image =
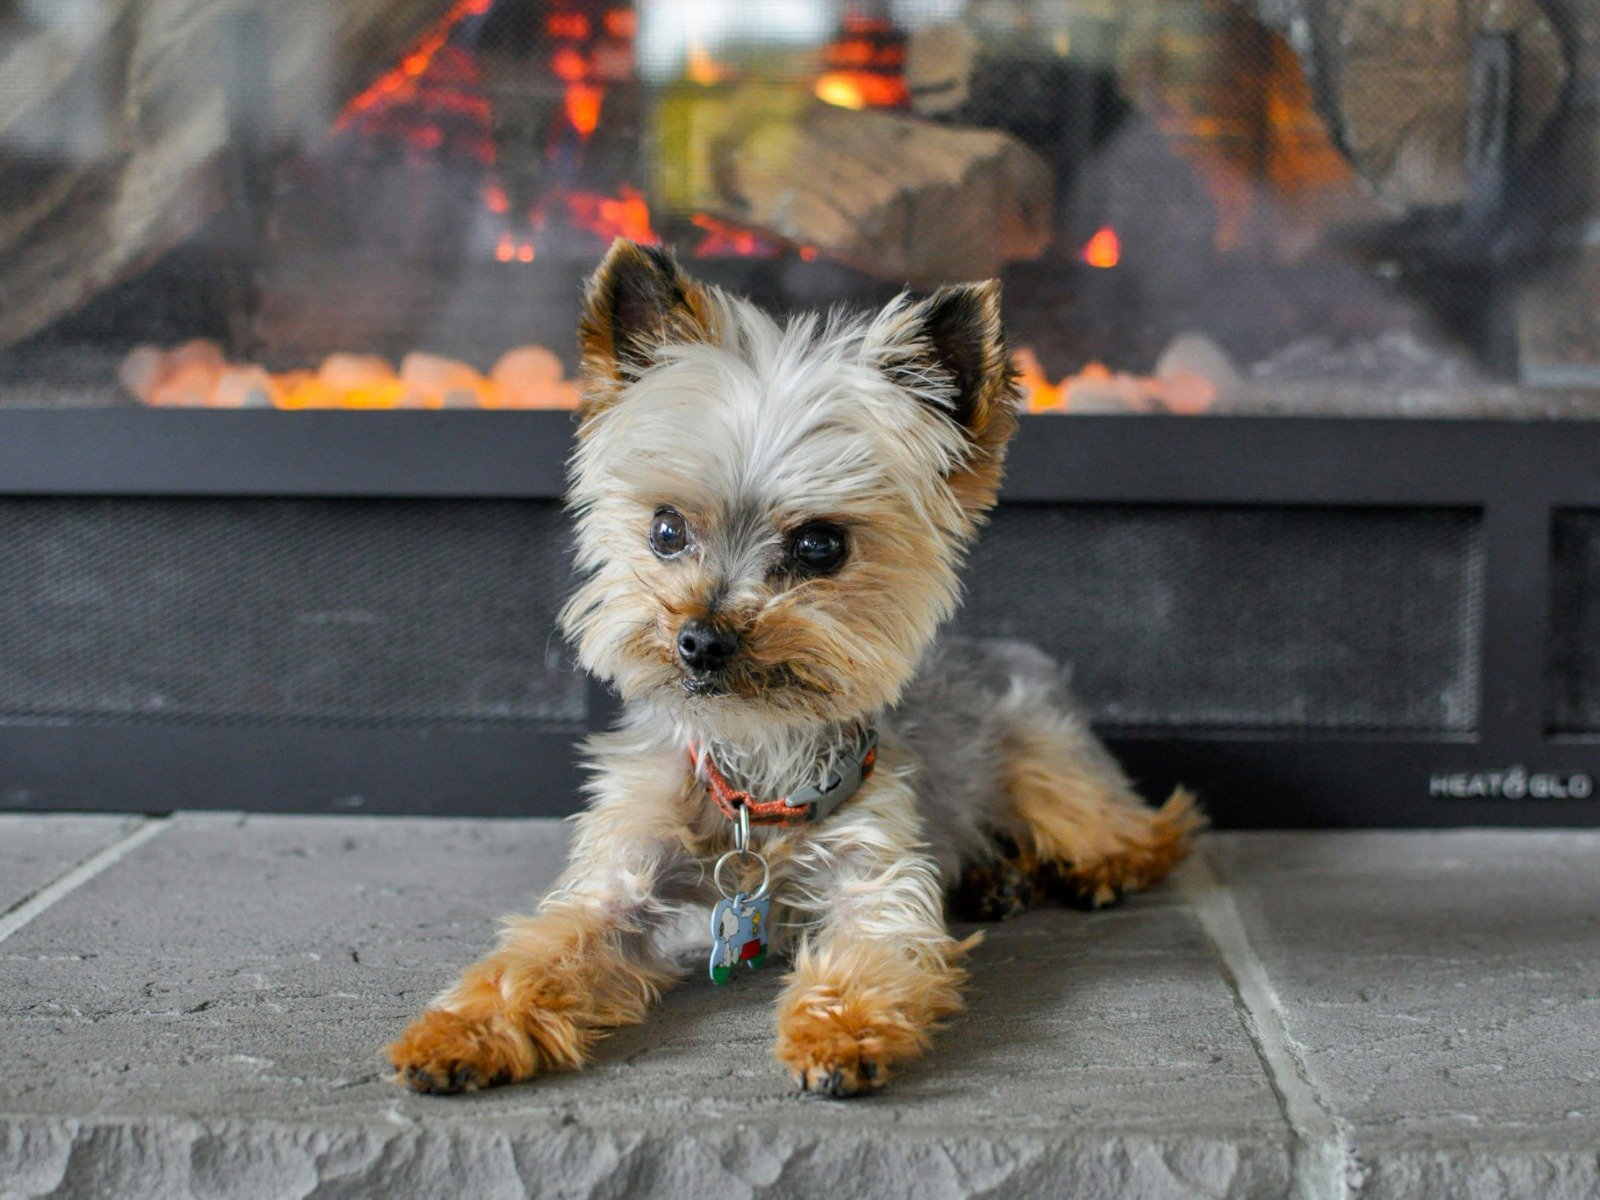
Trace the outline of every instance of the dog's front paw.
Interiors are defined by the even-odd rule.
[[[451,1094],[522,1081],[534,1075],[536,1059],[530,1039],[499,1016],[467,1016],[440,1009],[430,1009],[408,1026],[397,1041],[386,1049],[389,1059],[396,1069],[396,1081],[418,1093]]]
[[[897,1006],[885,1002],[884,989],[868,989],[864,996],[854,988],[821,984],[789,999],[780,1011],[776,1057],[789,1068],[799,1088],[808,1094],[842,1099],[872,1092],[887,1083],[891,1065],[912,1057],[921,1050],[926,1039]]]
[[[820,1020],[796,1019],[781,1030],[776,1052],[779,1060],[789,1067],[799,1088],[804,1093],[838,1099],[858,1096],[873,1091],[888,1080],[884,1040],[870,1031],[854,1032],[824,1018]]]

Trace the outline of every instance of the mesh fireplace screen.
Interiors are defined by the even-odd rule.
[[[1553,524],[1551,624],[1550,636],[1551,656],[1548,666],[1546,720],[1551,731],[1561,733],[1592,733],[1600,730],[1600,511],[1569,511],[1558,514]]]
[[[967,575],[969,594],[960,624],[967,634],[1025,638],[1072,665],[1075,686],[1095,720],[1123,727],[1298,728],[1469,732],[1477,722],[1483,558],[1478,515],[1470,511],[1231,509],[1103,506],[1070,508],[1013,506],[1000,510],[976,549]]]
[[[584,679],[563,660],[552,619],[566,588],[567,525],[556,504],[464,501],[7,499],[0,505],[0,718],[465,724],[581,721],[586,714]]]

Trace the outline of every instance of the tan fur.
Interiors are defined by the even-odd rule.
[[[646,276],[658,283],[661,300],[648,327],[637,330],[645,346],[704,339],[710,336],[712,317],[705,289],[684,275],[670,259],[663,263],[658,253],[617,238],[590,279],[585,289],[585,304],[579,327],[581,397],[579,436],[591,427],[593,419],[615,402],[629,376],[613,322],[619,290],[630,277]]]
[[[639,1022],[669,977],[625,955],[616,932],[596,913],[554,912],[510,925],[498,951],[468,970],[450,992],[412,1024],[388,1051],[409,1086],[419,1091],[450,1092],[521,1081],[543,1072],[577,1067],[588,1058],[595,1040],[607,1029]]]
[[[1206,823],[1189,792],[1178,788],[1160,809],[1152,809],[1120,781],[1089,767],[1048,727],[1018,731],[1006,748],[1005,785],[1022,832],[1023,869],[1058,871],[1072,889],[1096,907],[1160,881],[1189,855],[1193,837]]]
[[[967,975],[959,965],[971,943],[946,939],[944,945],[920,952],[882,939],[840,938],[823,946],[806,945],[799,951],[778,1008],[777,1058],[790,1069],[802,1091],[844,1098],[880,1087],[889,1080],[892,1068],[925,1052],[934,1026],[961,1009],[960,989]]]
[[[472,967],[387,1049],[401,1081],[419,1092],[457,1092],[527,1079],[538,1073],[581,1066],[607,1030],[639,1021],[677,971],[658,956],[652,935],[667,917],[659,898],[671,899],[672,873],[705,849],[690,829],[700,811],[681,759],[619,753],[603,734],[590,744],[591,757],[605,772],[594,785],[594,806],[579,819],[570,865],[535,916],[508,919],[497,950]],[[707,898],[691,888],[681,898]]]

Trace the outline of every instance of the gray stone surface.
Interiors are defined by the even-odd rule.
[[[87,858],[131,832],[139,825],[138,818],[95,815],[38,816],[0,813],[0,914],[7,912]]]
[[[1279,996],[1290,1037],[1300,1044],[1313,1083],[1345,1131],[1353,1176],[1363,1196],[1535,1197],[1600,1196],[1600,833],[1462,831],[1431,834],[1238,835],[1213,839],[1208,854],[1234,893],[1249,936]]]
[[[557,824],[190,816],[50,909],[6,943],[0,961],[0,1035],[10,1067],[0,1090],[0,1161],[14,1164],[0,1195],[400,1195],[410,1196],[856,1194],[921,1196],[1049,1193],[1068,1178],[1087,1195],[1281,1195],[1287,1183],[1288,1133],[1197,923],[1169,891],[1098,916],[1042,911],[998,929],[977,952],[970,1011],[939,1039],[937,1051],[884,1096],[849,1106],[798,1098],[770,1054],[776,971],[719,990],[693,975],[648,1025],[617,1035],[589,1071],[461,1099],[413,1097],[384,1080],[379,1048],[489,937],[493,917],[522,903],[555,872],[564,838]]]
[[[414,1097],[388,1082],[379,1049],[491,936],[493,918],[527,903],[557,870],[566,835],[559,823],[198,816],[180,816],[0,943],[0,1189],[3,1200],[44,1197],[997,1196],[1600,1196],[1596,1072],[1600,1067],[1600,835],[1551,834],[1224,835],[1208,839],[1210,869],[1101,915],[1042,910],[995,928],[975,954],[969,1010],[938,1037],[934,1052],[879,1097],[847,1103],[800,1099],[770,1055],[776,970],[715,990],[695,971],[646,1025],[614,1036],[588,1071],[463,1098]],[[32,868],[34,881],[80,862],[93,848]],[[1337,1136],[1318,1144],[1319,1112]],[[32,846],[67,843],[34,829]]]

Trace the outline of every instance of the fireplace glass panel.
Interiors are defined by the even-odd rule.
[[[580,282],[615,235],[674,245],[692,272],[784,309],[881,302],[900,288],[997,275],[1029,407],[1038,412],[1590,415],[1600,386],[1600,14],[1584,0],[901,0],[862,4],[825,0],[0,0],[0,405],[563,408],[575,402],[573,334]]]

